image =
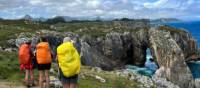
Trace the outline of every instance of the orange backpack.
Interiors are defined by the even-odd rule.
[[[51,54],[49,46],[50,45],[46,42],[43,42],[39,43],[36,47],[36,56],[38,64],[47,64],[51,63]]]
[[[22,44],[19,49],[19,56],[18,54],[19,58],[19,63],[22,64],[28,64],[30,61],[30,46],[27,44]]]

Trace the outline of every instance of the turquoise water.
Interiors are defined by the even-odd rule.
[[[126,65],[126,69],[127,69],[140,74],[151,77],[155,72],[156,71],[158,67],[157,66],[153,61],[153,63],[148,60],[153,57],[151,55],[147,55],[147,62],[145,63],[145,67],[141,67],[130,65]]]
[[[130,65],[126,65],[126,69],[127,69],[140,74],[143,75],[151,77],[154,73],[155,72],[145,67],[141,67]]]

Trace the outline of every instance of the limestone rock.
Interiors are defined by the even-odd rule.
[[[129,70],[124,69],[122,70],[118,70],[113,72],[113,74],[117,74],[119,76],[124,77],[130,80],[134,80],[142,84],[138,86],[142,87],[140,88],[153,88],[155,85],[153,81],[150,77],[144,76]]]
[[[105,79],[101,77],[96,75],[95,78],[101,82],[104,83],[107,81]]]
[[[11,39],[7,40],[7,43],[11,46],[15,46],[15,39]]]
[[[13,48],[7,48],[5,49],[4,50],[4,51],[9,52],[17,51],[17,49]]]
[[[17,37],[15,41],[15,44],[18,48],[20,45],[20,44],[30,41],[32,40],[30,39],[34,36],[33,35],[32,33],[20,33]]]
[[[198,55],[198,49],[199,49],[198,45],[197,40],[195,40],[192,36],[192,34],[187,31],[183,29],[177,29],[167,26],[160,26],[158,29],[160,30],[169,32],[171,36],[176,42],[182,50],[185,58],[185,60],[189,60],[193,58],[188,58],[193,55]]]
[[[81,50],[81,60],[82,64],[91,66],[96,67],[100,67],[105,70],[112,70],[113,68],[113,63],[110,61],[112,60],[110,60],[101,53],[94,48],[86,42],[85,41],[81,41],[81,47],[82,45]]]
[[[196,79],[195,80],[195,86],[196,88],[200,88],[200,79],[198,78]]]
[[[149,38],[148,35],[148,29],[139,29],[139,30],[132,33],[133,38],[132,42],[133,46],[132,49],[133,47],[133,64],[139,66],[144,66],[144,64],[146,60],[146,51],[149,46],[148,39]]]
[[[185,58],[183,52],[176,42],[171,36],[169,32],[162,31],[158,30],[151,30],[149,31],[150,37],[150,42],[152,51],[153,49],[154,54],[154,58],[156,58],[156,60],[159,66],[163,68],[160,71],[160,73],[162,73],[161,77],[165,78],[175,84],[181,87],[182,88],[194,88],[194,80],[192,77],[192,75],[188,67],[185,62]]]
[[[102,69],[98,67],[95,67],[91,69],[93,71],[98,73],[102,72]]]
[[[62,85],[61,81],[57,78],[53,76],[50,76],[50,86],[54,88],[62,88],[63,85]]]
[[[167,79],[166,78],[162,78],[155,75],[152,77],[153,82],[154,81],[157,88],[181,88],[179,86],[172,83],[173,82],[167,81]]]

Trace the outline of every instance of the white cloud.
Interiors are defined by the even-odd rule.
[[[11,0],[0,0],[0,17],[5,17],[9,18],[10,17],[17,17],[22,16],[26,14],[28,14],[32,16],[40,17],[41,16],[46,17],[50,17],[58,15],[69,16],[92,16],[111,17],[126,17],[147,18],[151,18],[168,17],[172,17],[185,15],[196,14],[200,14],[199,7],[200,1],[194,0],[153,0],[155,1],[149,0]]]
[[[128,0],[122,0],[123,3],[126,4],[128,3]]]
[[[149,8],[161,8],[169,1],[167,0],[158,0],[158,1],[150,3],[148,2],[149,3],[144,3],[144,7]]]
[[[30,0],[30,4],[34,5],[39,4],[43,3],[42,2],[41,0]]]
[[[194,0],[188,0],[187,3],[187,4],[191,4],[194,3]]]
[[[87,1],[86,7],[87,6],[89,8],[98,8],[100,4],[100,1],[98,0],[91,0]]]

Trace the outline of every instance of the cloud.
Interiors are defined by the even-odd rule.
[[[147,2],[149,3],[144,3],[144,7],[149,8],[161,8],[169,1],[167,0],[159,0],[155,2],[149,2],[151,3]]]
[[[85,16],[94,17],[99,16],[107,18],[116,17],[114,18],[120,17],[141,18],[150,18],[171,17],[180,17],[180,16],[184,17],[185,15],[190,16],[194,16],[194,17],[200,13],[199,8],[200,10],[200,1],[194,0],[141,0],[11,0],[0,0],[0,17],[7,18],[19,18],[27,14],[28,14],[34,17],[51,17],[59,15],[60,16]]]
[[[100,4],[100,1],[98,0],[89,0],[91,1],[87,1],[86,7],[87,6],[90,8],[98,8]]]
[[[127,4],[128,2],[128,0],[122,0],[122,3]]]
[[[30,0],[30,4],[35,5],[42,3],[42,1],[40,0]]]

